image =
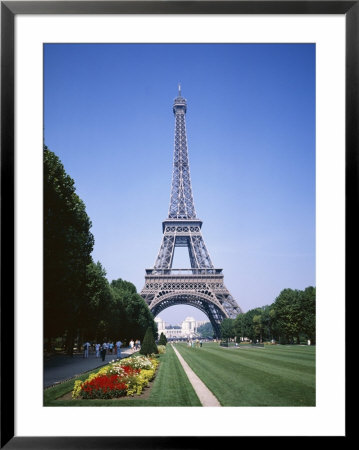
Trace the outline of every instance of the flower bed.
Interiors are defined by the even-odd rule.
[[[102,368],[96,373],[91,374],[85,381],[76,380],[72,393],[72,398],[95,399],[105,399],[118,398],[124,396],[129,396],[140,395],[149,382],[153,380],[159,363],[158,359],[153,356],[149,357],[143,356],[133,356],[121,360],[113,361],[108,365]]]

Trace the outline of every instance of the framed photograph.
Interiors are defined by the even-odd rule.
[[[346,302],[354,288],[353,252],[357,248],[359,63],[358,58],[359,2],[355,1],[157,1],[1,2],[1,448],[194,448],[227,438],[260,437],[348,437],[346,418]],[[72,208],[82,212],[82,200],[90,217],[81,216],[86,231],[92,219],[92,232],[98,243],[88,264],[95,280],[112,279],[111,289],[130,279],[155,316],[158,329],[165,331],[165,309],[178,303],[195,306],[205,315],[185,318],[180,335],[196,353],[203,343],[187,330],[196,330],[209,318],[216,341],[224,333],[220,321],[275,301],[281,290],[291,286],[297,293],[308,286],[315,291],[314,334],[266,335],[267,344],[297,345],[303,365],[303,379],[293,376],[294,354],[272,356],[283,367],[283,375],[266,359],[242,360],[240,369],[260,378],[269,389],[253,394],[254,402],[239,399],[241,387],[233,372],[222,379],[228,391],[232,383],[237,395],[219,397],[218,403],[163,403],[114,403],[108,408],[105,400],[86,404],[86,396],[71,403],[65,395],[58,404],[44,397],[44,390],[58,379],[45,380],[44,349],[58,347],[76,352],[84,374],[89,347],[93,362],[85,370],[93,370],[101,349],[115,355],[111,345],[118,340],[129,355],[143,339],[144,329],[135,331],[140,336],[114,335],[105,317],[93,334],[87,332],[95,323],[89,313],[85,324],[72,335],[62,324],[61,285],[47,291],[45,268],[52,262],[44,242],[51,218],[44,207],[48,169],[59,163],[55,177],[64,167],[80,186]],[[204,291],[193,299],[186,278],[188,271],[210,284],[215,277],[219,294]],[[77,248],[80,233],[70,238],[75,253],[94,249],[92,233],[87,233],[82,247]],[[191,268],[186,270],[174,254],[174,247],[187,247]],[[182,280],[177,288],[156,285],[161,276],[175,284],[177,266]],[[260,352],[263,329],[257,325],[258,339],[242,337]],[[75,315],[89,304],[82,300],[65,310]],[[174,340],[181,328],[172,322],[166,336]],[[241,339],[231,339],[230,331],[221,351],[235,352],[227,347]],[[297,393],[285,402],[277,386]],[[64,189],[72,189],[71,179],[64,172]],[[53,223],[57,241],[64,224]],[[191,357],[188,371],[202,364]],[[66,329],[63,340],[58,338],[57,329]],[[192,187],[187,152],[187,136],[191,167]],[[204,241],[201,234],[202,220],[205,225]],[[70,283],[77,284],[80,270]],[[148,268],[157,253],[154,269]],[[63,266],[53,264],[54,273]],[[169,290],[179,289],[175,298]]]

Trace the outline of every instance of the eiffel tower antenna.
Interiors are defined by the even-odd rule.
[[[172,181],[168,218],[162,222],[163,237],[159,252],[154,265],[153,269],[146,269],[145,282],[141,294],[155,317],[163,310],[173,305],[184,304],[196,307],[206,314],[210,321],[217,337],[220,337],[220,324],[224,318],[234,318],[242,311],[224,284],[224,277],[221,269],[214,268],[201,233],[202,222],[196,215],[192,192],[188,153],[185,116],[187,109],[187,101],[181,95],[181,87],[179,83],[178,88],[178,97],[174,99],[173,110],[175,118],[175,136]],[[191,269],[172,268],[174,252],[176,247],[187,247]]]

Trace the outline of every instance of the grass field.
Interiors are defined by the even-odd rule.
[[[141,396],[132,398],[125,397],[120,399],[108,400],[72,400],[69,393],[72,391],[75,379],[67,381],[51,388],[45,389],[44,394],[44,406],[114,406],[201,406],[200,402],[181,365],[171,346],[167,346],[166,354],[160,355],[160,363],[156,377],[150,390],[148,395]],[[85,380],[91,372],[76,378],[77,379]],[[59,398],[65,395],[71,398]]]
[[[175,346],[192,369],[202,380],[218,399],[222,406],[315,406],[315,346],[297,346],[267,345],[263,348],[253,348],[249,346],[242,348],[231,348],[221,347],[215,343],[204,343],[202,348],[192,348],[183,343]]]
[[[176,347],[192,369],[202,380],[218,399],[222,406],[315,406],[315,346],[266,346],[262,348],[254,348],[247,346],[242,348],[222,347],[215,343],[204,343],[202,348],[190,348],[184,344],[176,344]],[[160,356],[160,364],[155,380],[146,395],[138,397],[109,400],[72,400],[70,394],[73,388],[75,379],[60,384],[44,391],[44,406],[201,406],[198,398],[171,346],[167,345],[166,354]],[[88,373],[76,378],[84,380],[88,377]]]

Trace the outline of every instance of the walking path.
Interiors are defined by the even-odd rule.
[[[44,378],[43,382],[44,388],[46,388],[72,378],[90,370],[106,365],[111,361],[118,358],[116,354],[106,354],[105,361],[102,361],[102,357],[96,357],[94,353],[90,353],[88,358],[84,358],[82,353],[80,354],[74,354],[73,357],[63,354],[52,355],[44,359]],[[129,346],[121,349],[121,359],[130,355],[131,353]]]
[[[172,344],[172,347],[174,350],[194,389],[199,399],[203,406],[221,406],[218,400],[193,371],[186,362],[175,347]]]

